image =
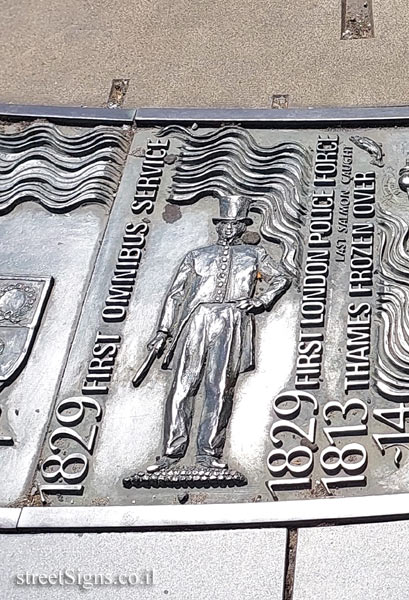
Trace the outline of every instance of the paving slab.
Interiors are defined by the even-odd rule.
[[[409,597],[409,580],[407,576],[407,566],[409,554],[409,521],[392,522],[304,529],[299,530],[296,560],[295,579],[293,600],[305,600],[310,597],[316,600],[344,600],[366,598],[373,600],[401,600]]]
[[[119,4],[106,0],[71,1],[23,0],[14,3],[1,0],[0,5],[2,20],[0,27],[1,75],[1,99],[6,102],[101,105],[106,102],[113,78],[130,78],[125,104],[129,106],[214,106],[270,107],[273,94],[290,94],[290,105],[341,105],[406,103],[408,96],[403,57],[407,47],[408,12],[405,0],[374,2],[375,38],[369,39],[341,40],[341,0],[294,0],[288,3],[284,0],[203,0],[199,3],[188,0],[136,0]]]
[[[129,598],[209,600],[242,598],[258,600],[281,600],[284,574],[286,534],[284,530],[228,530],[222,531],[164,533],[130,533],[7,535],[0,536],[0,553],[3,558],[0,567],[1,597],[16,600],[22,598],[54,600],[85,597],[89,599],[98,598]]]

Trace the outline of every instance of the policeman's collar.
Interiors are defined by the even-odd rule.
[[[218,239],[217,244],[218,245],[223,246],[227,246],[227,247],[235,245],[239,245],[243,243],[241,239],[242,238],[234,238],[234,239],[230,241],[228,240],[224,240]]]

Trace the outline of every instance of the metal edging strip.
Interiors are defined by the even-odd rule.
[[[0,507],[0,533],[8,531],[12,531],[17,529],[18,523],[22,512],[22,508],[4,508]]]
[[[360,127],[401,125],[409,124],[409,106],[351,107],[315,107],[282,109],[200,108],[136,108],[129,109],[112,108],[28,105],[4,104],[0,105],[0,120],[17,120],[46,119],[56,122],[66,121],[78,124],[98,124],[150,126],[174,123],[196,123],[209,126],[230,123],[239,123],[243,125],[263,127],[317,127],[330,126],[334,127],[352,125]]]
[[[138,108],[136,114],[136,126],[142,126],[163,125],[173,123],[196,123],[209,126],[232,123],[239,123],[244,126],[273,127],[301,127],[305,128],[329,126],[333,127],[351,125],[355,127],[371,127],[377,125],[398,125],[409,124],[409,106],[395,106],[393,107],[342,107],[328,108],[324,107],[310,108],[270,109],[211,109],[189,108],[182,109],[168,108]]]
[[[18,120],[45,119],[56,122],[67,121],[79,124],[132,125],[134,121],[136,113],[136,109],[115,109],[101,108],[81,107],[55,106],[0,104],[0,120]]]
[[[47,507],[26,507],[22,509],[18,522],[12,528],[12,520],[19,516],[16,512],[10,514],[11,519],[7,521],[5,511],[12,511],[21,509],[1,509],[7,526],[0,529],[14,529],[19,532],[37,532],[113,530],[151,530],[194,529],[266,527],[292,527],[362,523],[367,522],[409,519],[409,494],[397,494],[347,498],[339,498],[244,504],[176,505],[162,506]]]

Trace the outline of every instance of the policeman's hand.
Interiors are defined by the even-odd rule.
[[[236,305],[237,307],[246,312],[253,312],[261,308],[263,308],[263,304],[260,300],[256,298],[252,299],[248,298],[250,299],[246,299],[238,301]]]
[[[147,345],[148,350],[153,350],[154,348],[158,354],[164,347],[166,343],[166,340],[168,336],[167,334],[161,331],[158,331],[150,340]]]

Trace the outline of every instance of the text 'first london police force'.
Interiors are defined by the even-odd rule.
[[[320,387],[320,383],[329,274],[330,266],[333,222],[339,141],[338,136],[318,139],[314,172],[314,190],[312,198],[302,293],[300,331],[296,369],[295,384],[298,389],[316,389]],[[369,385],[369,353],[371,318],[371,306],[366,303],[350,303],[348,307],[345,392],[355,389],[367,389]],[[373,222],[360,222],[353,223],[352,233],[350,267],[348,286],[348,294],[353,299],[372,294],[373,272],[373,248],[374,226]],[[357,173],[354,178],[354,195],[353,214],[354,218],[368,220],[374,218],[375,190],[375,173]]]

